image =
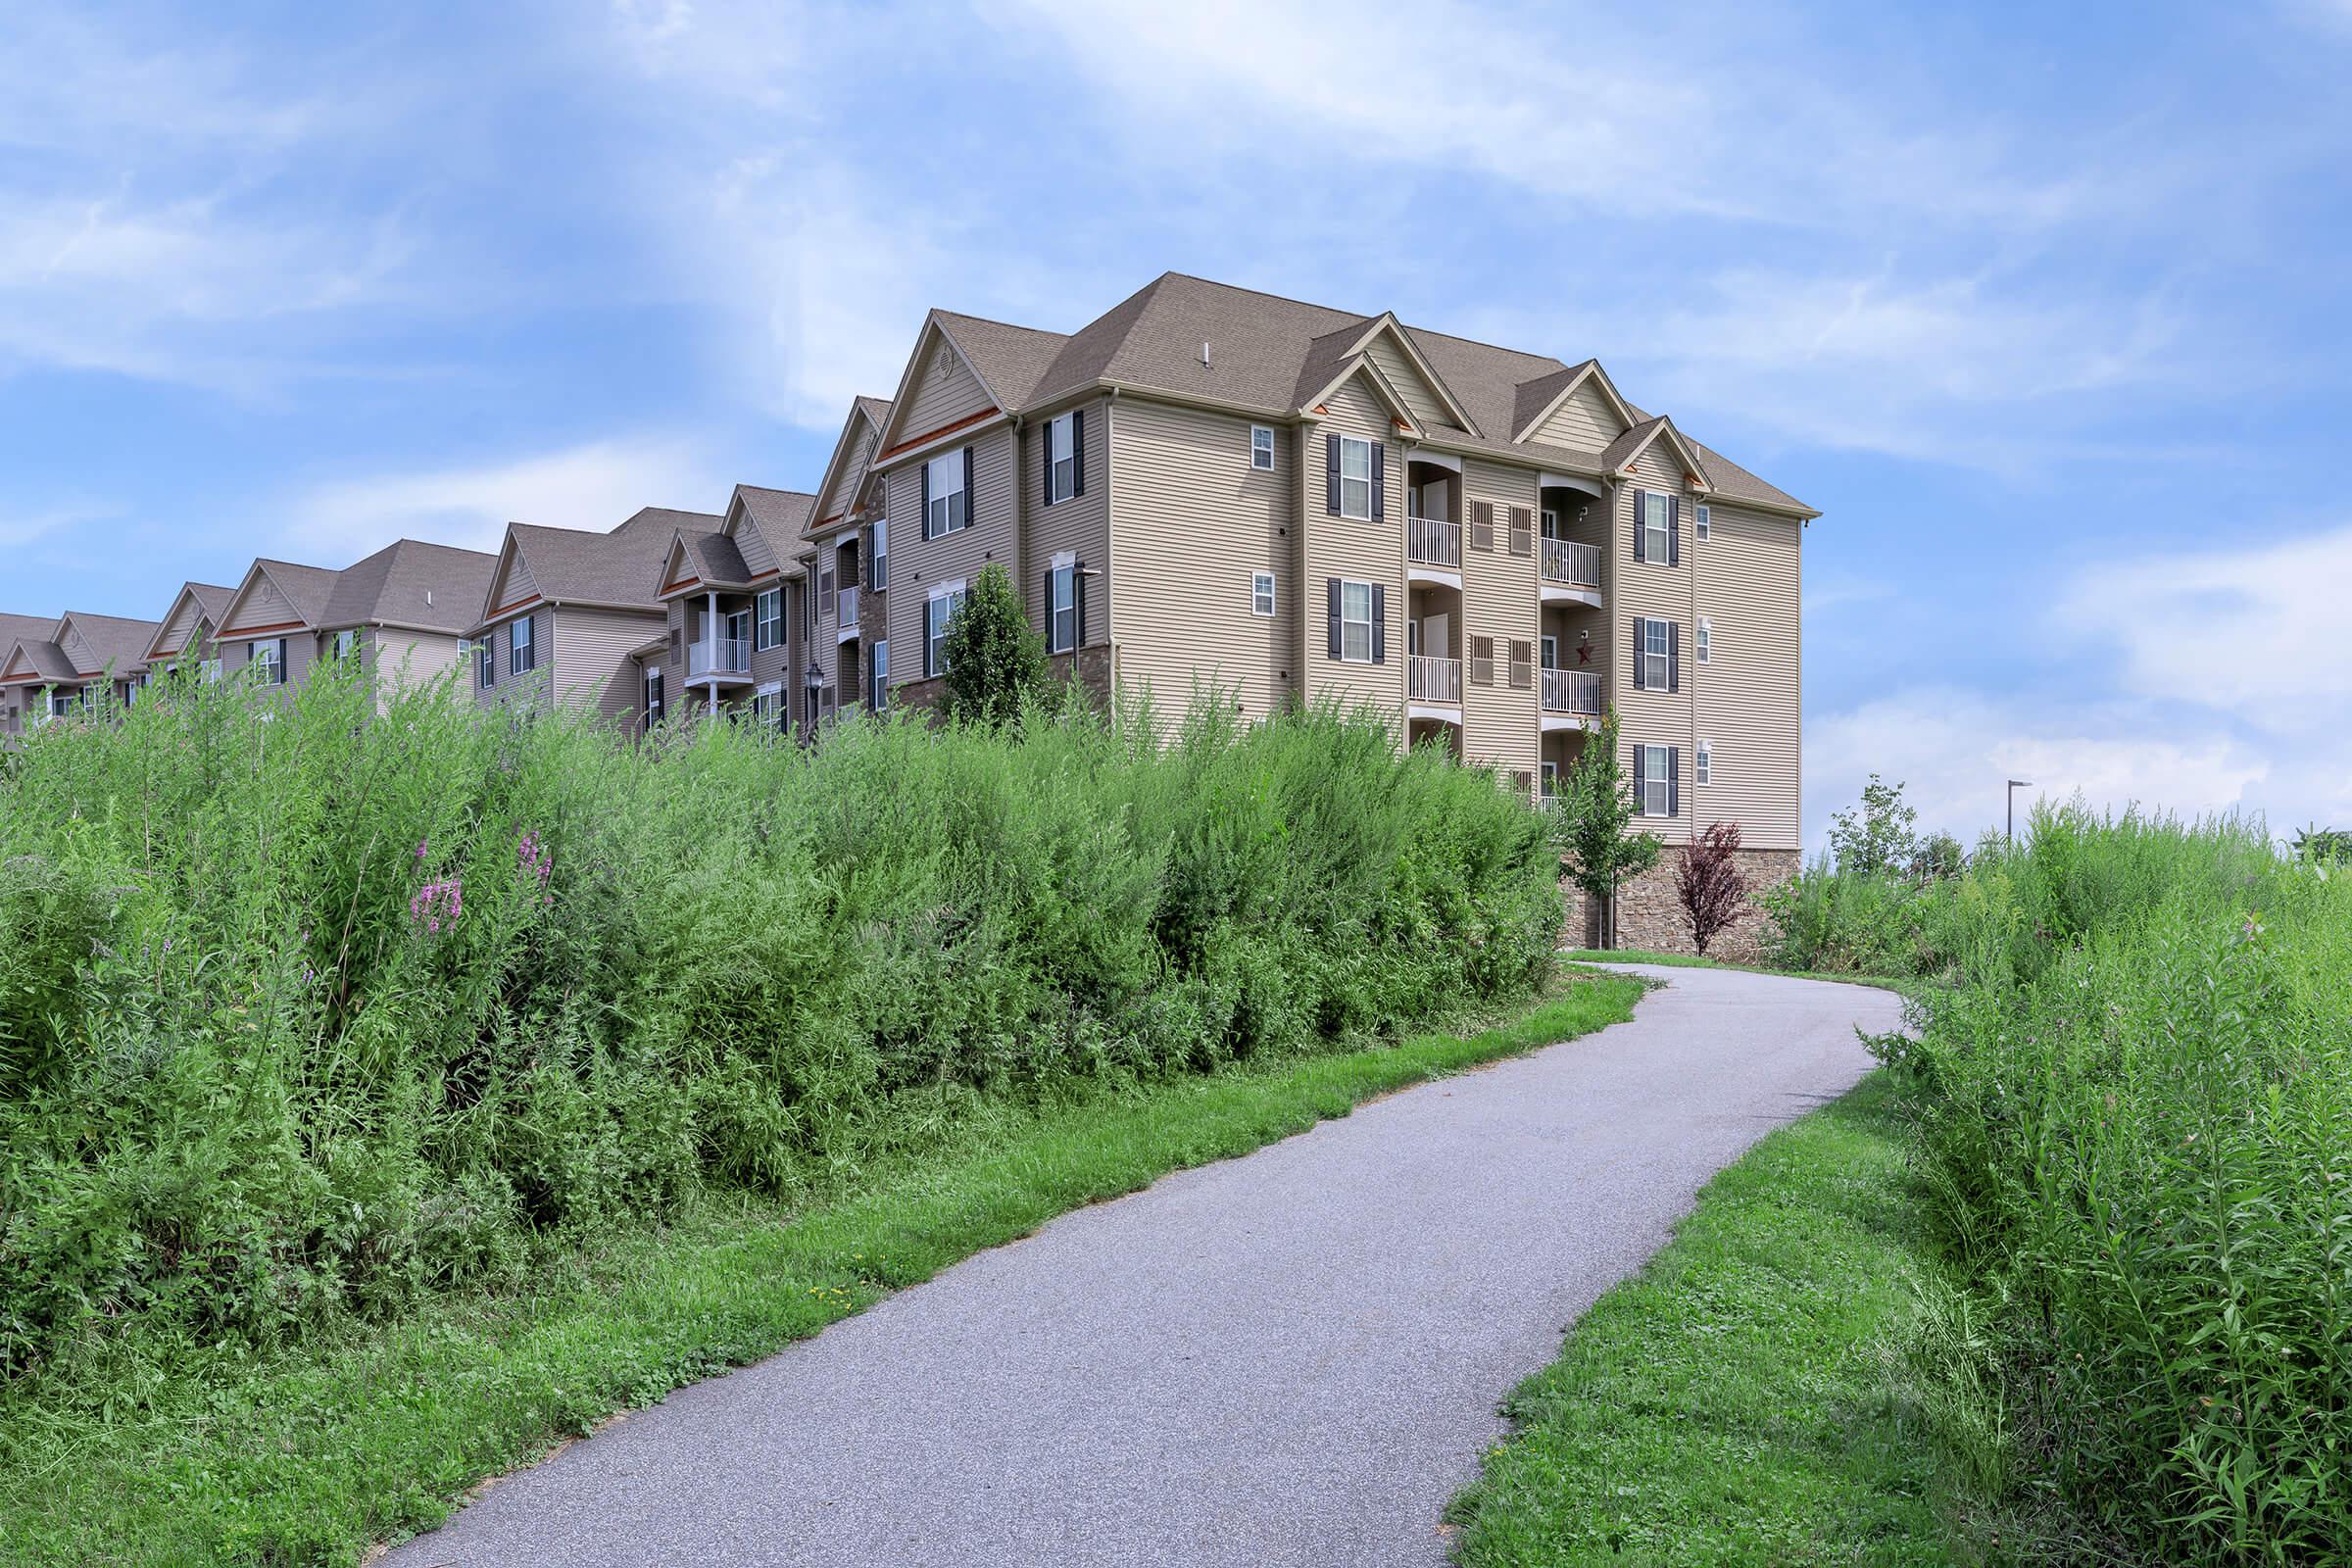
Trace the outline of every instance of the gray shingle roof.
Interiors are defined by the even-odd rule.
[[[685,569],[702,587],[741,587],[749,586],[753,574],[734,539],[725,533],[698,531],[676,534],[676,552],[682,557]]]
[[[940,311],[934,313],[1001,407],[1012,411],[1028,406],[1039,383],[1068,340],[1063,334]]]
[[[1348,348],[1379,316],[1332,309],[1170,271],[1066,338],[1022,407],[1042,405],[1103,380],[1279,413],[1291,411],[1327,384],[1346,362]],[[1479,429],[1478,434],[1444,426],[1438,431],[1449,444],[1503,453],[1580,473],[1604,472],[1604,454],[1509,439],[1583,367],[1406,325],[1402,330]],[[1719,494],[1809,511],[1793,498],[1692,440]],[[1202,343],[1209,344],[1208,364],[1201,364]]]
[[[57,618],[0,612],[0,662],[4,662],[8,654],[19,642],[26,640],[47,641],[57,626]]]
[[[777,561],[788,560],[814,509],[816,497],[808,493],[738,484],[733,495],[743,505],[747,517],[757,529]],[[859,405],[878,404],[881,412],[875,416],[878,428],[881,419],[887,417],[889,403],[860,397]]]
[[[71,680],[77,679],[78,673],[58,643],[43,637],[19,639],[6,654],[0,654],[0,671],[17,666],[8,676],[10,682]]]
[[[463,635],[472,626],[484,601],[498,559],[493,555],[404,538],[339,573],[332,593],[318,624],[322,630],[384,623]]]
[[[333,593],[338,572],[331,569],[263,558],[254,563],[255,568],[262,570],[287,599],[304,624],[315,628],[318,625]]]
[[[526,564],[540,596],[545,600],[660,610],[661,575],[672,541],[680,531],[708,532],[724,520],[716,514],[646,507],[606,534],[520,523],[510,524],[510,537]]]
[[[158,622],[75,612],[61,619],[59,630],[65,632],[70,621],[72,631],[58,642],[61,648],[69,646],[77,634],[87,660],[80,672],[93,673],[111,667],[119,677],[144,666],[144,652],[159,628]]]

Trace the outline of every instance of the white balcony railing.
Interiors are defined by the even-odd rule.
[[[1597,587],[1600,581],[1599,553],[1597,546],[1548,538],[1542,541],[1541,572],[1545,581],[1579,586]]]
[[[1594,673],[1571,670],[1547,669],[1542,672],[1542,707],[1546,711],[1597,716],[1601,710],[1600,677]]]
[[[856,585],[840,587],[837,594],[837,628],[844,639],[858,635],[859,616],[859,590]]]
[[[1413,656],[1408,659],[1408,698],[1414,702],[1459,705],[1462,691],[1462,664],[1457,659]]]
[[[1461,562],[1461,528],[1459,524],[1436,518],[1409,515],[1406,522],[1408,558],[1412,563],[1458,569]]]
[[[749,638],[716,638],[701,640],[689,645],[688,673],[690,678],[710,675],[747,675],[750,670],[751,643]]]

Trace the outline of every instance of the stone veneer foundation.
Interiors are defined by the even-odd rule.
[[[1618,898],[1617,948],[1671,953],[1692,953],[1696,951],[1675,890],[1675,870],[1681,847],[1668,845],[1651,870],[1622,886]],[[1757,959],[1769,923],[1761,905],[1763,891],[1794,876],[1802,860],[1795,850],[1743,849],[1737,853],[1749,884],[1751,911],[1714,939],[1709,956],[1741,961]],[[1596,906],[1571,885],[1565,892],[1564,941],[1575,948],[1596,947],[1599,930]]]

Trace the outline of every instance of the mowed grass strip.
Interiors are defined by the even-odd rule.
[[[1904,1152],[1882,1071],[1842,1100],[1772,1134],[1709,1184],[1671,1244],[1637,1277],[1608,1292],[1574,1328],[1559,1360],[1522,1385],[1505,1406],[1518,1429],[1486,1456],[1483,1475],[1452,1507],[1461,1560],[1472,1568],[1731,1564],[1941,1564],[1963,1560],[1960,1497],[1932,1436],[1896,1393],[1888,1353],[1906,1335],[1929,1262],[1905,1188]]]
[[[61,1411],[22,1397],[0,1407],[0,1559],[96,1564],[339,1564],[359,1561],[372,1544],[435,1525],[467,1490],[676,1387],[763,1356],[979,1250],[1022,1237],[1062,1211],[1142,1189],[1171,1170],[1247,1153],[1384,1094],[1628,1020],[1642,988],[1634,979],[1580,978],[1515,1022],[1469,1036],[1429,1035],[1387,1047],[1242,1068],[1084,1099],[1042,1113],[1002,1112],[928,1158],[875,1173],[862,1192],[794,1213],[773,1205],[705,1199],[669,1228],[611,1236],[521,1296],[453,1298],[397,1324],[263,1365],[227,1350],[195,1361],[141,1408]]]

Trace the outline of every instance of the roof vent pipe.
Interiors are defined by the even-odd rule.
[[[1203,340],[1200,349],[1200,362],[1205,368],[1211,364],[1210,344],[1207,340]]]

